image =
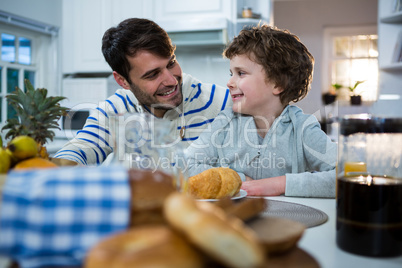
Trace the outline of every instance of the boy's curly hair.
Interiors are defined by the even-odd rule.
[[[288,30],[283,30],[264,24],[258,26],[242,30],[224,50],[223,56],[230,59],[238,55],[247,55],[253,61],[263,66],[266,73],[267,81],[273,82],[275,86],[284,89],[280,94],[281,103],[285,105],[290,103],[299,101],[305,97],[310,89],[313,74],[314,58],[297,36],[292,34]]]

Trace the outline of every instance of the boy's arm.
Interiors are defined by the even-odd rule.
[[[298,173],[288,173],[282,176],[262,179],[248,182],[243,182],[242,189],[246,190],[249,195],[264,195],[268,196],[285,194],[287,196],[312,197],[316,197],[335,198],[335,172],[337,152],[336,144],[330,141],[326,134],[319,129],[318,124],[311,124],[304,128],[303,136],[302,140],[303,144],[303,153],[297,156],[301,161],[297,162],[304,162],[307,166],[307,171],[303,170]]]
[[[336,190],[335,188],[336,180],[335,168],[329,171],[313,172],[307,172],[295,174],[286,174],[286,190],[285,195],[287,196],[310,197],[335,198],[335,194]]]
[[[318,124],[311,124],[304,128],[302,139],[303,147],[303,154],[297,156],[303,159],[306,165],[306,169],[297,174],[286,174],[286,190],[285,195],[289,196],[312,197],[316,197],[335,198],[335,193],[336,175],[337,147],[336,143],[332,142],[328,136],[321,130]]]

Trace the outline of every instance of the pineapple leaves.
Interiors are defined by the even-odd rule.
[[[66,98],[64,97],[50,97],[46,99],[42,102],[42,104],[37,108],[40,110],[44,110],[50,107],[55,108],[59,108],[55,106],[59,102],[64,99]]]
[[[10,105],[14,108],[17,118],[11,118],[7,119],[6,124],[1,130],[8,130],[5,138],[13,138],[20,135],[27,135],[33,137],[36,141],[42,145],[45,144],[47,139],[53,140],[55,134],[51,129],[59,128],[58,121],[62,115],[66,113],[67,109],[68,108],[60,106],[59,102],[65,99],[65,97],[57,96],[47,96],[48,91],[44,88],[39,88],[35,90],[30,81],[26,79],[25,82],[25,86],[26,92],[16,87],[16,90],[6,96]]]
[[[29,92],[34,92],[35,90],[33,86],[29,80],[27,79],[24,80],[25,87],[28,93]]]

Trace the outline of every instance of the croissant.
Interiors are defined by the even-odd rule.
[[[190,177],[187,182],[187,193],[193,197],[199,199],[219,199],[225,197],[231,197],[237,194],[240,190],[242,182],[240,177],[237,172],[229,168],[220,167],[218,168],[213,168],[206,170],[202,172],[197,175]]]

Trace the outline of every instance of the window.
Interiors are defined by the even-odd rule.
[[[17,86],[22,89],[24,88],[23,83],[24,79],[29,79],[35,87],[35,76],[38,70],[32,59],[33,38],[19,33],[16,30],[11,33],[6,31],[1,31],[1,40],[0,73],[1,88],[0,97],[0,103],[1,111],[0,118],[2,125],[4,124],[7,119],[15,116],[15,112],[11,105],[9,105],[5,96],[9,93],[13,92]]]
[[[15,116],[15,111],[7,102],[6,95],[12,92],[18,87],[24,90],[24,79],[29,79],[35,88],[42,87],[49,89],[49,95],[56,95],[60,77],[57,59],[58,44],[57,33],[58,29],[51,28],[47,25],[38,24],[37,22],[32,22],[26,19],[23,20],[13,15],[0,11],[0,77],[0,129],[3,127],[7,119]],[[48,32],[49,28],[53,32]],[[15,25],[12,24],[15,19]]]
[[[38,68],[31,64],[32,62],[32,39],[24,36],[20,36],[14,32],[15,33],[11,34],[5,32],[1,32],[1,46],[0,68],[1,82],[5,81],[4,83],[5,89],[1,87],[0,98],[1,115],[0,113],[1,122],[4,123],[7,119],[15,116],[15,110],[9,105],[5,96],[14,91],[16,86],[23,89],[23,79],[29,79],[34,86],[35,84],[35,75]]]
[[[325,83],[324,88],[329,88],[333,84],[339,84],[345,87],[353,86],[357,81],[365,81],[356,88],[355,93],[361,95],[364,101],[373,101],[377,100],[378,94],[378,65],[377,30],[375,26],[369,27],[325,28],[324,39],[324,66],[328,69],[323,72],[324,76],[323,83]]]

